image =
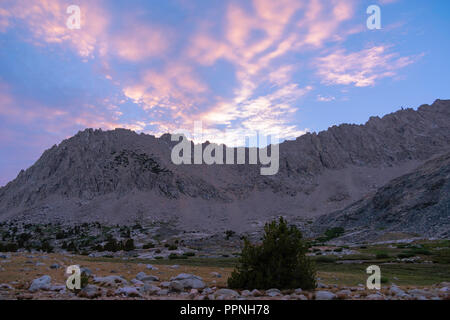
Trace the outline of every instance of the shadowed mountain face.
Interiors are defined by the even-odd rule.
[[[416,112],[412,109],[401,110],[381,118],[373,117],[364,125],[345,125],[334,126],[323,132],[303,135],[294,141],[286,141],[280,145],[280,166],[278,174],[271,176],[260,176],[260,165],[173,165],[170,156],[174,144],[166,134],[159,138],[122,129],[106,131],[87,129],[44,152],[37,162],[0,190],[0,220],[16,218],[31,221],[59,221],[67,223],[86,221],[99,221],[105,223],[123,223],[168,221],[186,230],[249,230],[274,216],[285,215],[293,219],[317,216],[344,208],[393,179],[409,172],[429,159],[450,150],[450,100],[438,100],[432,105],[422,105]]]
[[[394,179],[376,191],[342,210],[319,217],[315,222],[315,228],[322,231],[332,227],[343,227],[346,231],[354,230],[346,238],[355,240],[366,239],[371,236],[375,238],[383,232],[406,232],[433,237],[450,238],[450,152],[428,161],[411,173]]]

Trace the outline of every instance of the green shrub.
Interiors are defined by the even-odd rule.
[[[178,259],[179,257],[177,254],[173,253],[172,253],[167,257],[171,260],[174,259]]]
[[[150,242],[150,243],[145,244],[143,245],[143,249],[147,249],[154,248],[155,246],[154,244]]]
[[[186,252],[182,254],[186,256],[188,257],[191,256],[195,256],[195,252]]]
[[[266,224],[264,228],[265,233],[261,244],[251,244],[248,239],[244,239],[244,247],[238,265],[228,280],[228,286],[231,288],[242,289],[264,289],[273,288],[286,289],[293,288],[312,289],[316,287],[315,272],[312,263],[306,255],[307,250],[307,246],[300,231],[294,226],[288,226],[286,221],[281,217],[278,222],[274,221]]]
[[[123,247],[124,250],[127,251],[131,251],[135,249],[134,240],[130,238],[131,239],[127,239]]]
[[[340,227],[336,227],[326,230],[325,234],[324,234],[327,240],[332,240],[330,239],[336,238],[344,234],[344,228]]]
[[[406,251],[406,252],[401,253],[396,256],[401,259],[406,258],[410,258],[414,256],[415,256],[415,254],[411,252]]]
[[[164,258],[161,256],[156,256],[154,257],[156,260],[160,260]]]
[[[389,258],[389,255],[387,253],[383,252],[380,252],[376,253],[376,259],[385,259]]]
[[[387,277],[383,276],[381,276],[380,281],[380,283],[385,284],[389,282],[389,279]]]
[[[411,250],[411,253],[422,255],[430,255],[433,253],[427,249],[421,248],[415,248]]]
[[[316,258],[315,261],[319,263],[334,263],[337,259],[335,257],[331,256],[320,256]]]
[[[227,230],[226,232],[225,230],[225,239],[228,240],[235,234],[235,232],[231,230]]]
[[[168,248],[169,251],[177,250],[178,247],[175,245],[170,245]]]
[[[120,246],[116,240],[117,239],[111,238],[110,238],[104,246],[104,250],[106,251],[110,251],[115,252],[119,250],[120,250]]]

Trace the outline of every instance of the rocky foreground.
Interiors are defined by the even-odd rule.
[[[0,257],[0,299],[149,299],[226,300],[330,300],[334,299],[351,300],[450,300],[450,282],[443,282],[428,286],[412,286],[382,285],[381,290],[368,290],[362,283],[355,286],[344,286],[331,283],[323,283],[320,277],[316,291],[305,291],[300,288],[289,290],[280,290],[276,288],[265,290],[233,290],[226,288],[226,279],[232,271],[228,268],[200,267],[172,265],[155,265],[125,262],[88,261],[79,256],[54,254],[2,253]],[[78,259],[89,282],[83,289],[75,293],[66,288],[65,282],[67,276],[65,272],[67,266],[75,263]]]

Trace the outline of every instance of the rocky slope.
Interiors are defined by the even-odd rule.
[[[324,230],[333,227],[343,227],[349,233],[340,239],[345,240],[353,240],[375,238],[386,232],[403,232],[416,233],[423,236],[449,238],[450,234],[450,152],[428,161],[413,172],[394,179],[384,186],[344,209],[336,212],[319,217],[315,222],[315,227],[319,230]]]
[[[88,129],[46,151],[33,166],[19,174],[17,178],[0,189],[0,221],[15,218],[31,221],[62,221],[66,223],[85,221],[99,221],[103,223],[121,223],[166,221],[188,230],[215,230],[232,229],[238,231],[250,230],[274,216],[312,217],[344,208],[392,179],[409,172],[428,159],[450,149],[450,100],[437,100],[431,105],[423,105],[416,110],[406,109],[381,117],[372,117],[365,125],[345,125],[334,126],[323,132],[306,134],[293,141],[283,142],[280,146],[280,170],[275,176],[260,176],[259,165],[173,165],[170,159],[171,148],[175,144],[167,134],[159,138],[122,129],[106,131]]]

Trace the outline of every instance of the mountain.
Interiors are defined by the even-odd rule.
[[[356,240],[381,237],[384,232],[401,232],[430,237],[450,238],[450,152],[428,161],[410,173],[394,179],[382,187],[342,210],[319,217],[315,222],[315,227],[320,233],[329,228],[342,227],[348,232],[342,239],[349,239]]]
[[[68,223],[95,221],[112,224],[163,221],[187,230],[250,230],[275,216],[282,215],[292,219],[306,219],[342,209],[392,180],[412,171],[429,159],[450,150],[450,100],[437,100],[431,105],[422,105],[417,110],[403,109],[380,118],[372,117],[363,125],[343,124],[319,133],[310,133],[280,144],[280,171],[274,176],[260,176],[260,165],[174,165],[170,157],[172,147],[178,142],[172,142],[168,133],[159,138],[123,129],[108,131],[87,129],[45,151],[37,162],[0,190],[0,220],[17,219],[33,222],[47,221]]]

